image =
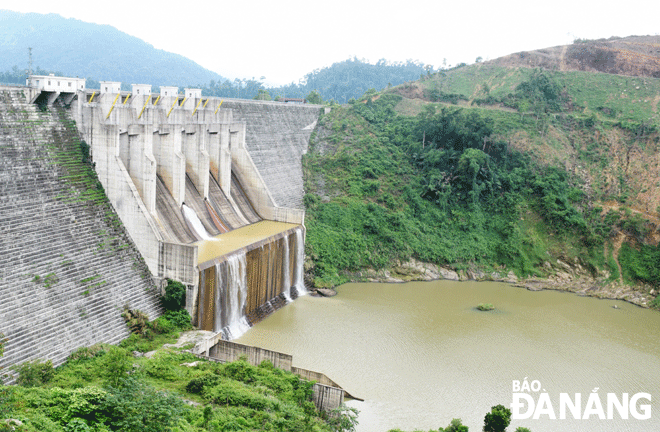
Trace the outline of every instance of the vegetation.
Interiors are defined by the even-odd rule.
[[[504,432],[509,425],[511,420],[512,411],[502,405],[497,405],[492,407],[491,412],[487,413],[484,420],[483,432]]]
[[[18,377],[16,386],[0,386],[0,415],[16,419],[23,423],[14,430],[27,432],[116,431],[129,432],[160,431],[194,432],[213,431],[352,431],[357,423],[357,411],[343,407],[329,415],[318,411],[311,400],[313,383],[277,368],[267,361],[258,366],[251,365],[244,360],[224,364],[202,360],[180,348],[165,348],[162,343],[175,341],[179,336],[179,331],[190,328],[190,318],[185,311],[185,286],[169,279],[162,301],[167,312],[151,323],[141,312],[126,308],[123,314],[133,334],[117,347],[103,344],[82,348],[71,354],[64,366],[53,368],[52,362],[26,362],[17,367]],[[135,352],[153,351],[153,355],[143,356]]]
[[[413,118],[396,115],[395,107],[402,97],[385,93],[376,97],[368,96],[346,108],[336,108],[320,121],[321,128],[303,162],[307,173],[305,202],[307,210],[307,252],[314,262],[313,272],[317,286],[334,285],[350,280],[352,274],[367,268],[383,268],[398,260],[414,258],[459,269],[477,265],[510,269],[520,275],[542,274],[541,264],[552,257],[550,250],[557,249],[571,258],[578,257],[589,267],[597,268],[605,262],[600,252],[605,238],[589,221],[590,215],[579,208],[581,196],[565,171],[535,164],[529,157],[513,150],[494,135],[495,125],[492,119],[477,112],[451,108],[435,109],[432,105]]]
[[[635,177],[625,173],[635,164],[648,173],[648,158],[633,161],[631,154],[655,156],[660,120],[648,102],[652,91],[660,91],[660,80],[630,78],[574,72],[566,73],[479,65],[430,74],[425,79],[383,91],[367,91],[362,98],[323,116],[303,161],[306,175],[307,253],[311,260],[309,272],[317,286],[330,286],[361,279],[368,272],[393,266],[412,258],[460,270],[474,269],[543,277],[562,269],[552,269],[556,261],[576,263],[594,278],[608,271],[610,283],[622,277],[624,282],[660,285],[652,269],[655,246],[651,234],[656,227],[645,213],[623,207],[607,212],[598,203],[612,200],[636,206]],[[631,103],[628,98],[606,99],[600,96],[632,88],[638,103]],[[621,234],[627,239],[617,262],[614,239]],[[618,148],[610,149],[606,141],[597,137],[606,135],[617,141]],[[619,166],[622,158],[631,166]],[[497,109],[479,107],[493,104]],[[579,167],[566,171],[569,164]]]
[[[480,303],[476,308],[481,311],[490,311],[494,309],[495,308],[493,304],[489,303]]]
[[[266,100],[285,98],[304,98],[310,103],[320,103],[324,100],[345,103],[352,99],[357,98],[370,89],[383,89],[418,79],[422,76],[427,76],[435,70],[430,66],[410,61],[404,62],[390,62],[384,59],[379,60],[375,65],[363,59],[352,58],[309,73],[297,83],[291,83],[285,86],[266,88],[263,82],[265,77],[258,78],[228,80],[220,81],[213,80],[206,84],[200,86],[204,95],[224,97],[247,98]]]

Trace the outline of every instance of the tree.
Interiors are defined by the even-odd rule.
[[[109,350],[103,357],[103,362],[102,374],[109,384],[113,387],[120,387],[127,376],[127,374],[132,368],[132,361],[128,356],[128,352],[121,348],[112,346]]]
[[[164,294],[161,300],[164,308],[168,310],[176,311],[186,306],[185,305],[186,287],[180,282],[174,280],[168,279]]]
[[[272,100],[270,95],[268,91],[263,89],[259,89],[258,92],[258,94],[252,99],[257,100],[264,100],[268,101]]]
[[[462,424],[462,423],[461,419],[452,419],[452,420],[449,425],[445,428],[439,428],[439,432],[468,432],[468,427]]]
[[[322,104],[323,102],[322,98],[318,91],[314,90],[312,90],[305,98],[308,103],[315,104]]]
[[[483,432],[504,432],[510,423],[511,417],[511,410],[500,404],[492,407],[491,412],[487,413],[484,420]]]

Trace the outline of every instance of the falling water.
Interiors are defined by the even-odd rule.
[[[303,232],[301,227],[295,229],[296,241],[296,251],[294,267],[294,280],[293,285],[296,289],[299,297],[300,296],[307,294],[307,291],[304,284],[304,277],[303,279],[304,271],[303,265],[304,261],[304,245]]]
[[[227,280],[224,286],[220,284],[225,291],[224,299],[226,303],[226,322],[222,330],[227,340],[231,340],[239,337],[247,331],[250,327],[245,315],[245,309],[247,297],[246,257],[244,253],[238,253],[228,257],[226,261]],[[216,320],[221,317],[216,316]]]
[[[289,239],[287,235],[282,239],[283,245],[283,282],[282,293],[288,303],[292,301],[290,294],[291,288],[291,279],[289,263]]]
[[[198,239],[203,240],[211,240],[214,238],[208,234],[201,221],[194,210],[186,205],[182,203],[182,211],[188,225],[194,233]]]

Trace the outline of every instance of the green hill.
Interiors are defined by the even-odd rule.
[[[19,13],[0,9],[0,50],[3,54],[0,58],[0,71],[10,70],[16,65],[21,72],[28,66],[28,47],[32,47],[34,66],[51,71],[57,71],[67,76],[79,76],[96,80],[111,80],[126,83],[148,83],[156,86],[165,85],[190,86],[224,78],[219,75],[182,56],[157,49],[142,40],[122,32],[111,26],[92,24],[73,19],[67,19],[55,14]]]
[[[559,287],[648,304],[659,282],[658,213],[660,206],[658,111],[660,79],[578,71],[565,71],[503,66],[496,61],[438,72],[424,79],[367,95],[349,107],[336,107],[322,119],[309,153],[305,157],[309,279],[319,286],[332,285],[349,280],[415,278],[406,262],[413,258],[457,271],[463,277],[495,278],[513,272],[518,278],[543,278],[541,285]]]

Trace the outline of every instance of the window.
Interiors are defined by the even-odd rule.
[[[49,79],[48,84],[49,85],[51,85],[51,81]]]
[[[138,94],[140,94],[140,90],[138,89],[137,88],[136,94],[140,95]]]
[[[71,87],[72,85],[72,83],[70,82],[68,82],[68,86]]]
[[[108,87],[105,87],[105,92],[108,92]]]

